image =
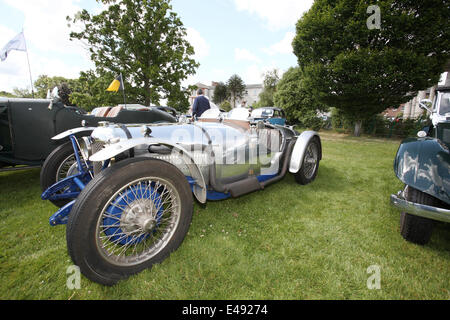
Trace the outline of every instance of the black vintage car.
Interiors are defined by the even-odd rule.
[[[139,123],[176,122],[175,118],[166,112],[150,107],[129,107],[125,106],[97,108],[95,114],[88,114],[83,109],[64,105],[58,98],[52,99],[13,99],[0,97],[0,168],[20,166],[40,166],[54,149],[68,141],[52,141],[53,137],[72,128],[76,128],[82,125],[88,127],[96,127],[99,122],[106,121],[114,123]],[[81,131],[78,135],[86,134]]]

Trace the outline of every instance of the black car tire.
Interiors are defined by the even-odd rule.
[[[66,236],[68,251],[75,265],[79,266],[82,274],[92,281],[105,285],[114,285],[119,281],[161,262],[180,246],[188,231],[192,219],[193,209],[193,200],[191,188],[186,178],[181,171],[171,164],[160,160],[151,160],[143,158],[135,158],[122,161],[103,171],[92,180],[80,194],[69,216],[66,232]],[[160,179],[169,183],[177,201],[180,208],[176,214],[169,210],[168,217],[178,216],[176,223],[169,222],[170,235],[163,227],[163,235],[161,241],[163,245],[153,253],[145,251],[152,250],[153,246],[144,246],[144,261],[136,260],[133,264],[117,263],[111,258],[108,245],[103,245],[102,241],[105,241],[105,214],[113,199],[130,188],[134,188],[136,182],[148,177],[155,179]],[[120,219],[119,234],[123,234],[122,221],[130,210],[124,209],[120,212]],[[156,226],[147,234],[152,236],[161,226]],[[169,208],[175,202],[169,202]],[[113,251],[118,244],[114,244]],[[107,236],[108,242],[112,239]],[[145,200],[149,198],[140,198]]]
[[[59,146],[54,150],[50,154],[46,159],[42,167],[40,174],[40,183],[42,191],[43,192],[53,185],[58,181],[57,174],[58,170],[64,161],[74,154],[74,149],[73,149],[71,141],[69,141]],[[51,200],[52,203],[58,207],[61,207],[70,202],[72,200]]]
[[[320,161],[320,144],[318,138],[314,137],[307,145],[300,170],[296,173],[294,175],[296,182],[302,185],[306,185],[314,181],[317,175],[319,167]],[[314,168],[311,168],[311,163],[308,163],[308,161],[312,161],[315,160]]]
[[[434,225],[434,221],[426,218],[413,215],[406,212],[402,212],[400,220],[400,231],[403,238],[408,241],[416,244],[423,245],[427,244],[431,237]],[[405,199],[411,202],[432,206],[436,206],[438,202],[435,198],[425,193],[413,188],[407,185],[404,192]]]

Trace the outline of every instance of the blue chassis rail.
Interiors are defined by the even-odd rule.
[[[68,177],[56,183],[43,192],[41,196],[42,200],[50,200],[55,201],[68,199],[73,200],[61,208],[54,214],[50,217],[49,222],[51,226],[62,225],[67,224],[68,216],[79,194],[92,179],[92,175],[88,161],[84,165],[81,159],[77,140],[75,136],[71,134],[70,138],[74,152],[79,173],[73,176]]]

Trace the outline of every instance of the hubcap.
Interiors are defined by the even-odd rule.
[[[142,202],[137,200],[133,201],[123,212],[120,219],[120,227],[125,233],[132,234],[140,230],[143,230],[148,232],[152,230],[156,225],[156,212],[158,211],[153,201],[147,199]]]

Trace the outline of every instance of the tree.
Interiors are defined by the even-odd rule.
[[[17,96],[11,93],[4,91],[0,91],[0,97],[12,98],[16,98]]]
[[[76,86],[77,79],[69,79],[60,76],[50,77],[46,75],[40,75],[34,83],[35,93],[35,97],[45,99],[49,90],[52,91],[55,87],[59,87],[64,84],[70,91]]]
[[[229,98],[229,95],[227,85],[222,82],[220,82],[215,86],[213,98],[213,102],[220,105],[223,102]]]
[[[304,127],[312,128],[316,130],[320,129],[321,121],[318,117],[318,112],[327,111],[328,108],[315,97],[317,96],[311,93],[311,89],[306,86],[307,82],[303,73],[299,67],[294,68],[292,67],[286,71],[281,80],[278,82],[274,98],[275,105],[285,110],[288,121],[295,121],[300,123]]]
[[[355,118],[355,135],[359,135],[363,120],[381,112],[389,107],[399,105],[410,100],[418,91],[432,86],[437,82],[445,64],[450,57],[450,25],[447,20],[450,15],[450,4],[448,0],[405,1],[389,0],[380,0],[376,2],[378,10],[372,12],[369,6],[374,2],[369,0],[316,0],[312,7],[297,23],[297,33],[293,43],[294,51],[310,85],[317,93],[324,103],[337,108],[349,117]],[[379,12],[379,28],[373,27],[368,23]]]
[[[280,79],[277,68],[272,70],[273,71],[269,71],[264,74],[263,89],[263,90],[259,95],[259,102],[257,103],[257,107],[275,106],[274,105],[274,95],[276,91],[276,86]]]
[[[219,108],[227,112],[231,111],[232,107],[230,102],[227,100],[223,101],[220,105]]]
[[[89,111],[96,107],[107,106],[113,106],[124,103],[122,93],[117,93],[107,92],[106,89],[114,79],[115,75],[111,72],[102,74],[98,74],[94,71],[90,70],[89,71],[81,72],[77,83],[72,89],[72,93],[70,96],[71,103]]]
[[[182,113],[184,113],[189,109],[190,105],[189,98],[191,94],[191,92],[197,87],[193,86],[189,86],[186,88],[180,88],[176,90],[171,90],[171,94],[169,94],[168,99],[167,105],[174,108],[178,111]]]
[[[15,97],[22,98],[32,98],[33,96],[32,92],[27,88],[22,88],[24,89],[18,88],[14,88],[13,90],[13,94]]]
[[[71,39],[78,39],[87,43],[91,55],[91,59],[95,64],[97,74],[111,73],[116,74],[123,73],[125,90],[130,100],[147,105],[158,104],[161,98],[177,95],[181,89],[181,82],[194,72],[199,65],[191,57],[194,53],[194,49],[186,39],[186,30],[177,14],[173,12],[169,0],[96,0],[109,7],[97,15],[90,14],[86,9],[79,13],[73,18],[67,17],[68,23],[80,23],[84,26],[80,32],[70,32]]]
[[[238,100],[243,98],[246,92],[246,86],[244,82],[239,76],[235,74],[235,75],[231,76],[226,85],[228,89],[229,96],[231,100],[232,105],[232,109],[236,107],[236,103]]]

